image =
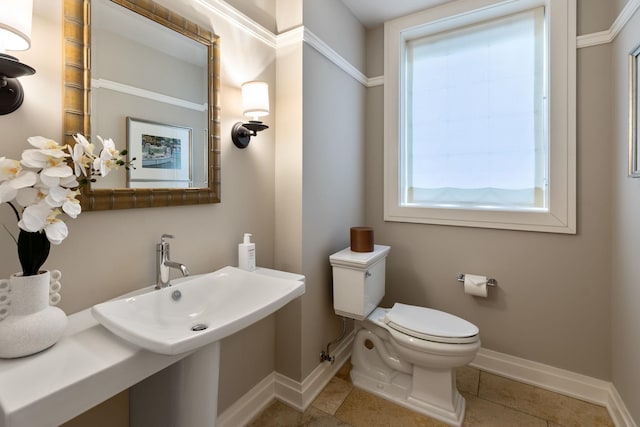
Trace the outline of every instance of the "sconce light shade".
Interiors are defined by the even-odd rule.
[[[22,63],[15,57],[5,54],[5,50],[25,50],[29,48],[32,23],[32,0],[0,0],[0,115],[9,114],[20,107],[24,98],[23,88],[17,78],[26,75],[34,74],[35,70],[31,67]]]
[[[253,117],[253,119],[246,123],[238,122],[232,127],[232,141],[237,147],[242,149],[247,147],[252,136],[256,136],[258,132],[263,131],[269,127],[257,119],[269,114],[269,105],[268,84],[265,82],[252,81],[242,85],[242,99],[243,111],[245,116]]]
[[[267,82],[253,81],[242,84],[242,91],[243,111],[245,116],[256,118],[265,116],[269,114],[269,101],[268,86]]]
[[[32,24],[32,14],[33,0],[0,0],[0,9],[2,12],[0,15],[0,54],[7,50],[25,50],[29,49]]]

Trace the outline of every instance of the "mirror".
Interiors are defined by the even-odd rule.
[[[75,132],[90,135],[93,142],[96,135],[113,138],[118,149],[128,148],[129,158],[136,157],[134,170],[127,171],[123,168],[108,178],[109,188],[90,186],[83,187],[81,201],[84,210],[99,210],[211,203],[220,202],[219,57],[218,38],[211,32],[150,1],[138,2],[125,0],[69,0],[64,2],[64,97],[63,126],[65,143],[72,144]],[[159,46],[153,46],[150,41],[159,41]]]

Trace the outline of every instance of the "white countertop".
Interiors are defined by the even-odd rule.
[[[0,427],[47,427],[56,426],[82,413],[88,409],[187,356],[189,353],[173,356],[162,355],[146,351],[122,340],[96,322],[88,309],[69,316],[67,329],[63,337],[52,347],[38,354],[16,359],[0,359]]]

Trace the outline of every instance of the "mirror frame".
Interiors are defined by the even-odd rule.
[[[212,203],[220,203],[220,95],[220,63],[219,38],[212,32],[174,13],[168,9],[149,0],[110,0],[157,23],[207,46],[208,56],[208,122],[209,134],[208,167],[208,187],[200,188],[135,188],[93,189],[88,185],[81,187],[80,199],[83,210],[105,210],[173,206]],[[74,145],[73,135],[80,133],[89,137],[91,128],[91,76],[90,51],[91,47],[90,14],[90,0],[64,0],[63,13],[64,82],[63,93],[63,143]]]
[[[640,75],[639,70],[640,44],[634,50],[629,53],[629,167],[628,176],[634,178],[640,178],[640,155],[639,138],[638,138],[640,122],[639,97]]]

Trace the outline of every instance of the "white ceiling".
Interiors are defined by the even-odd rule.
[[[388,20],[392,19],[448,2],[453,0],[342,0],[343,2],[362,23],[368,28],[374,27]]]

